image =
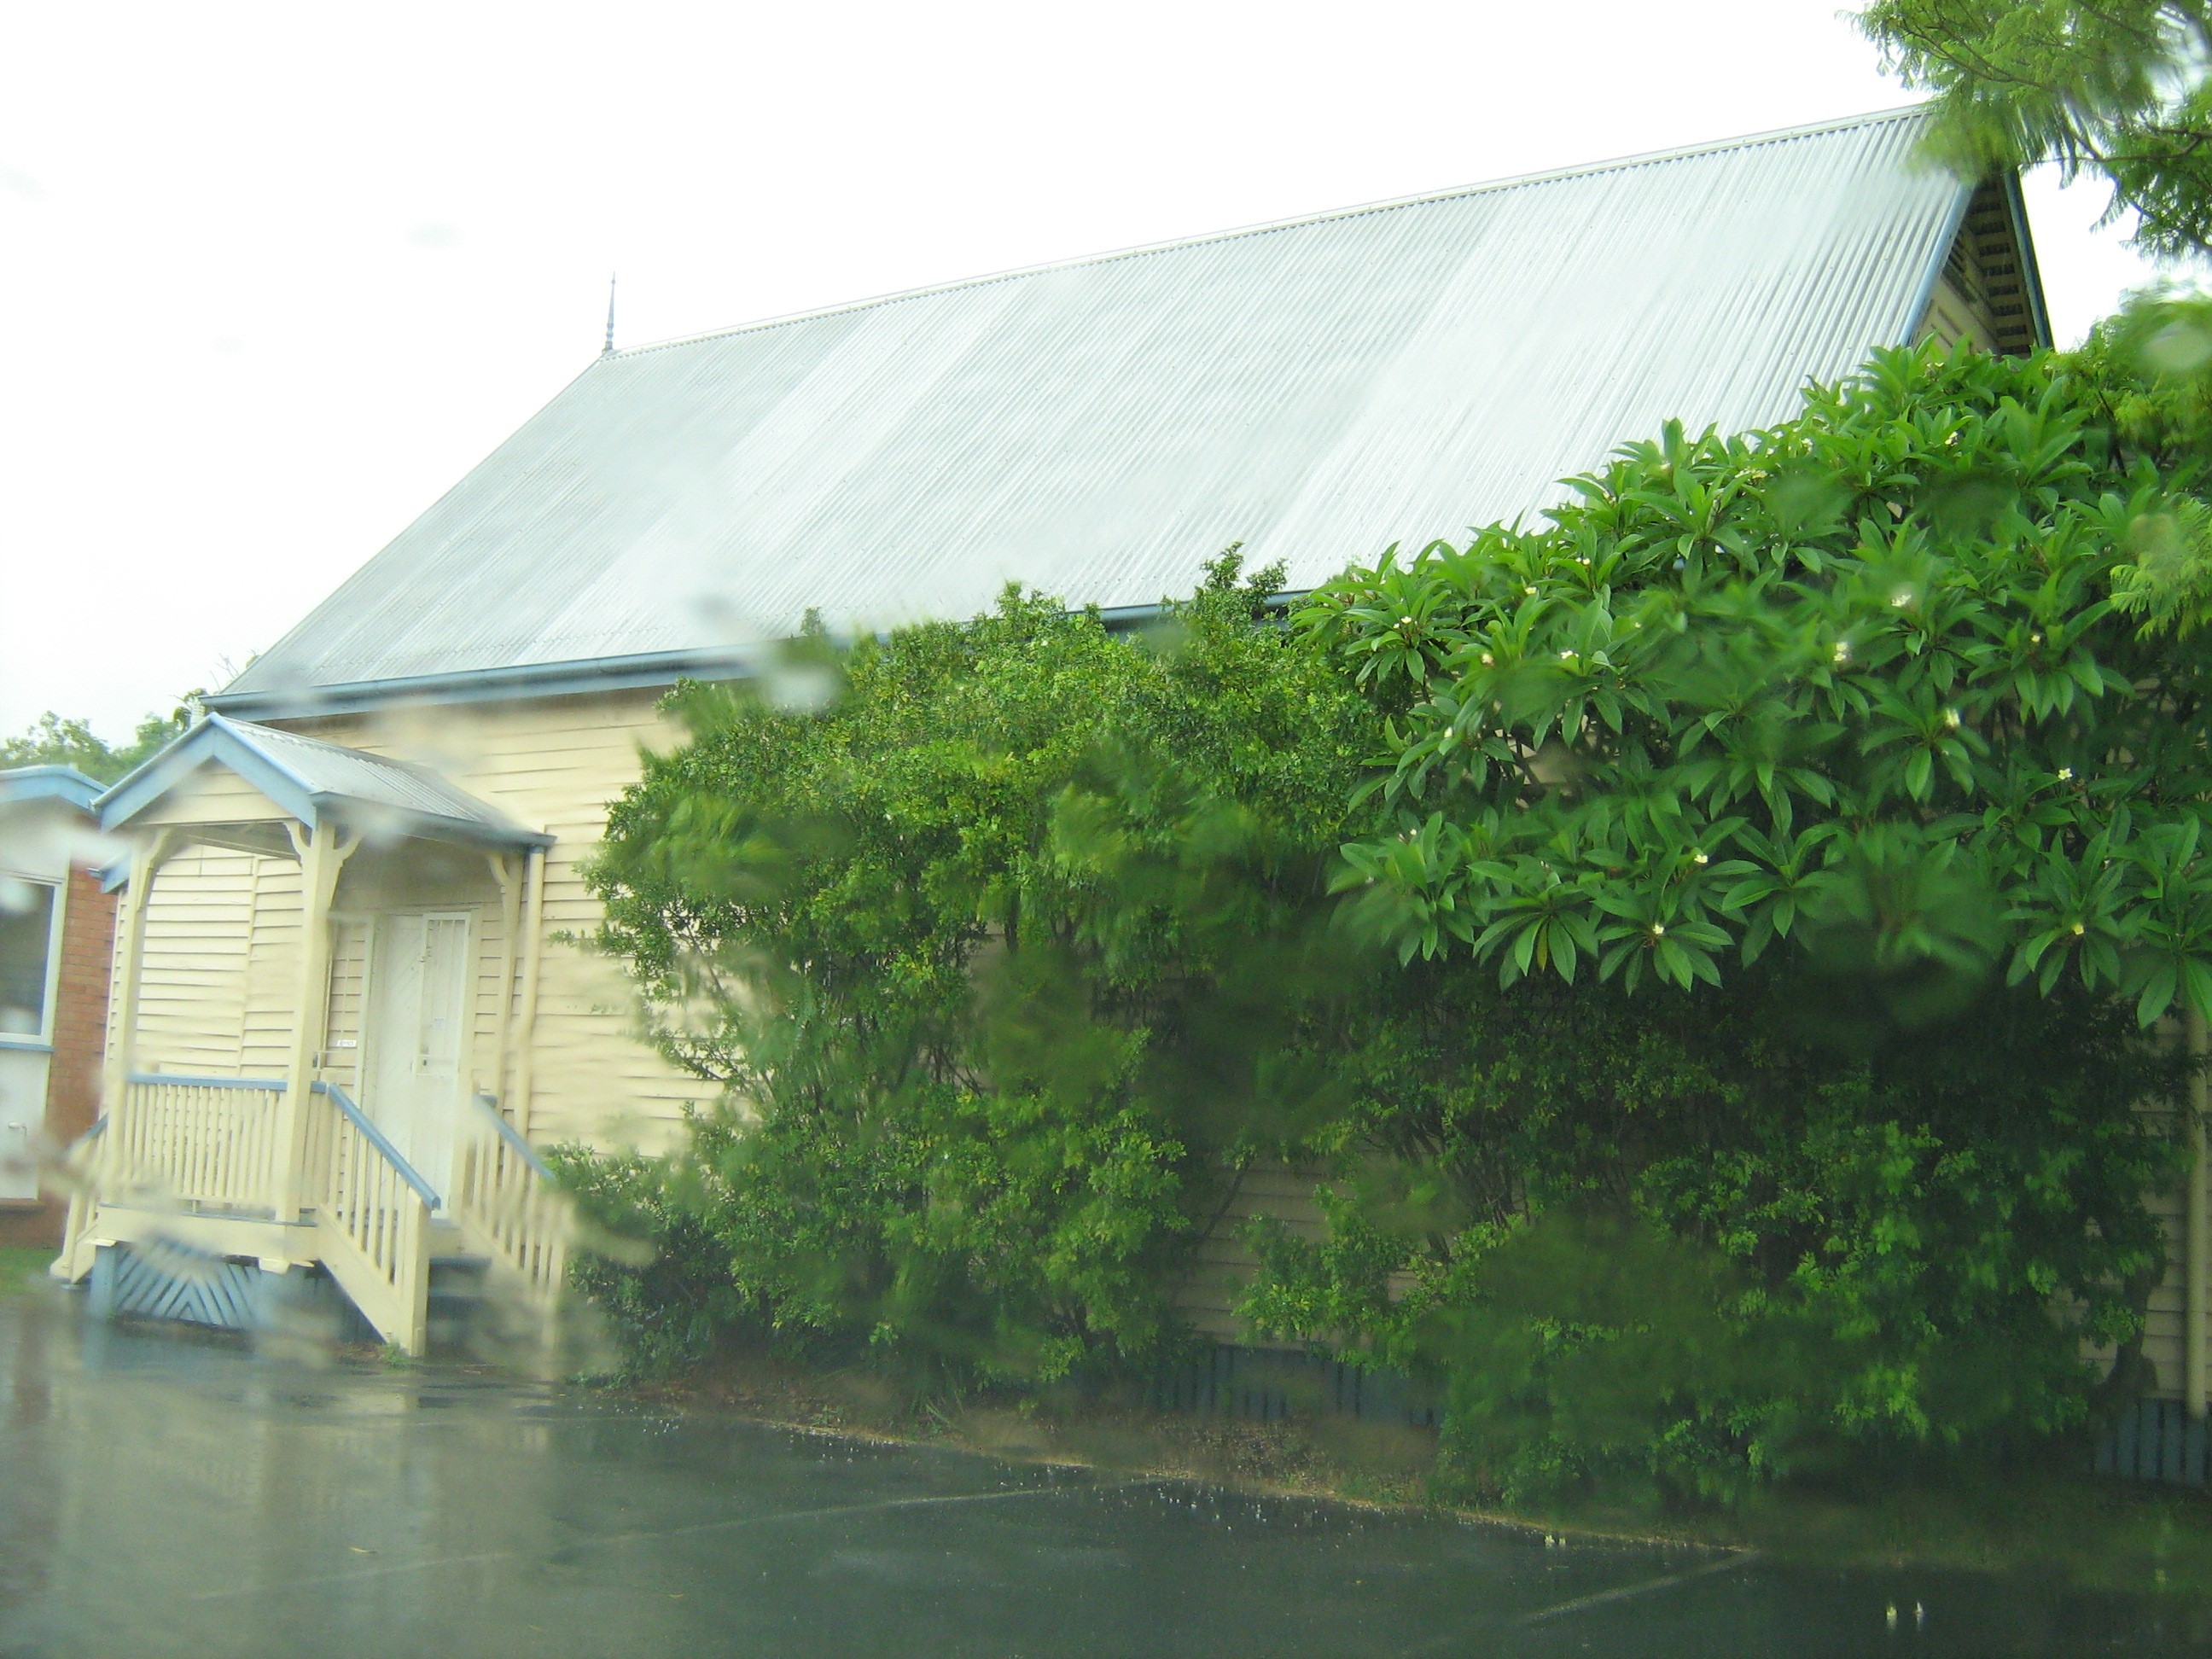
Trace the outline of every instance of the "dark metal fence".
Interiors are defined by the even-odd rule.
[[[1441,1403],[1431,1392],[1403,1375],[1361,1368],[1316,1356],[1224,1344],[1197,1360],[1162,1369],[1147,1389],[1146,1404],[1154,1409],[1214,1415],[1263,1422],[1332,1415],[1434,1430],[1442,1420]],[[2212,1485],[2212,1442],[2205,1419],[2192,1419],[2179,1401],[2142,1400],[2130,1405],[2099,1442],[2094,1463],[2097,1473],[2130,1480],[2203,1487]]]
[[[2208,1459],[2208,1423],[2204,1418],[2191,1418],[2179,1400],[2140,1400],[2129,1406],[2099,1444],[2094,1464],[2097,1473],[2139,1480],[2199,1486],[2212,1484],[2212,1459]]]
[[[1364,1369],[1316,1356],[1221,1344],[1200,1360],[1163,1369],[1147,1390],[1147,1404],[1158,1410],[1194,1412],[1271,1423],[1293,1417],[1344,1415],[1367,1421],[1434,1429],[1442,1419],[1439,1401],[1412,1380],[1396,1374]]]

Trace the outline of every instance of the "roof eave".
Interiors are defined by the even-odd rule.
[[[665,690],[685,679],[726,683],[757,676],[771,645],[702,652],[678,652],[573,660],[270,690],[244,690],[204,696],[202,702],[211,709],[238,719],[301,720],[378,710],[410,703],[457,704],[566,696],[633,690]],[[1118,633],[1147,626],[1166,616],[1168,605],[1157,603],[1098,608],[1107,629]],[[1269,604],[1282,607],[1304,596],[1303,590],[1272,596]]]
[[[0,770],[0,805],[10,805],[33,801],[60,800],[80,811],[89,811],[106,786],[73,767],[58,764],[46,764]]]
[[[748,678],[760,670],[763,647],[750,647],[724,651],[662,653],[516,665],[273,690],[228,691],[203,698],[207,707],[239,718],[301,720],[362,712],[411,702],[456,703],[566,696],[669,686],[684,678],[731,679]]]
[[[210,713],[99,796],[93,805],[104,831],[122,828],[208,759],[219,760],[273,803],[312,829],[319,823],[313,794],[304,781],[261,751],[221,714]]]
[[[104,831],[119,830],[204,763],[215,760],[230,769],[277,807],[312,830],[333,823],[359,830],[489,848],[549,848],[556,837],[509,822],[456,817],[371,801],[313,787],[306,780],[264,751],[223,714],[211,713],[89,804]]]
[[[430,840],[487,848],[550,848],[556,837],[512,823],[481,822],[355,800],[348,797],[323,793],[313,798],[322,820],[339,823],[372,840]]]
[[[2023,287],[2029,306],[2038,348],[2048,350],[2056,346],[2018,168],[2006,170],[2002,179],[2021,259]]]

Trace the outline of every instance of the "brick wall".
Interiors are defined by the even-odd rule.
[[[49,1144],[66,1146],[90,1126],[99,1113],[116,908],[114,896],[103,892],[96,875],[87,868],[72,869],[67,890],[44,1130]],[[39,1206],[0,1210],[0,1246],[58,1247],[61,1240],[67,1203],[48,1193]]]

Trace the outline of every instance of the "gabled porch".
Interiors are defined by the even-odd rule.
[[[562,1283],[568,1210],[527,1139],[547,835],[526,828],[423,767],[213,714],[100,799],[102,829],[131,846],[118,944],[102,1119],[71,1156],[77,1180],[57,1275],[76,1282],[110,1251],[102,1291],[126,1309],[218,1324],[252,1323],[264,1275],[325,1274],[384,1340],[413,1353],[426,1345],[434,1267],[452,1262],[488,1279],[502,1299],[549,1318]],[[209,866],[242,872],[250,900],[235,914],[207,902]],[[165,906],[164,873],[188,858],[199,865],[190,900]],[[196,1269],[163,1274],[148,1265],[180,1251]]]

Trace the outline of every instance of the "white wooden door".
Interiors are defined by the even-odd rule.
[[[39,1194],[36,1158],[45,1124],[61,926],[58,883],[44,878],[20,878],[0,869],[0,1200],[31,1200]]]
[[[49,1063],[47,1052],[26,1042],[19,1045],[0,1036],[0,1200],[34,1200],[39,1194],[37,1157],[45,1120]]]
[[[369,982],[364,1109],[405,1159],[443,1197],[450,1182],[453,1129],[467,1080],[470,919],[465,913],[382,915],[375,924],[374,960]]]

